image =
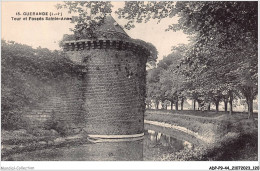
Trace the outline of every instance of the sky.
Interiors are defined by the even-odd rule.
[[[47,48],[51,50],[60,49],[59,45],[58,45],[64,34],[71,34],[73,33],[69,30],[75,26],[69,21],[36,21],[26,20],[22,20],[27,16],[23,13],[34,12],[48,12],[48,14],[62,12],[62,17],[69,17],[72,15],[67,13],[66,9],[58,10],[55,7],[56,4],[62,2],[49,2],[2,2],[2,29],[1,38],[5,40],[11,40],[20,43],[29,45],[35,48],[38,47]],[[166,32],[165,30],[170,24],[177,23],[178,19],[176,16],[175,18],[167,19],[162,20],[158,25],[156,20],[152,20],[147,23],[136,24],[134,29],[128,30],[125,29],[126,32],[131,38],[144,40],[144,41],[152,43],[157,49],[159,53],[158,56],[158,60],[162,60],[163,56],[167,55],[171,53],[171,47],[180,44],[184,44],[188,43],[188,39],[186,35],[181,31],[176,32],[170,31]],[[125,20],[118,19],[116,15],[112,14],[115,20],[121,25],[125,25]],[[114,7],[113,11],[124,4],[124,2],[113,2]],[[22,15],[15,15],[18,11]],[[20,20],[14,20],[14,18],[21,18]]]

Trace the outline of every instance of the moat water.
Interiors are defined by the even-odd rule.
[[[173,155],[177,152],[185,148],[193,148],[193,144],[181,138],[179,134],[177,138],[175,135],[170,135],[169,131],[164,132],[162,128],[155,129],[157,127],[152,127],[153,129],[149,129],[149,126],[146,126],[145,134],[143,139],[139,140],[123,142],[109,142],[95,143],[80,145],[64,147],[52,149],[39,150],[18,154],[13,155],[12,158],[15,161],[79,161],[128,161],[159,160],[165,156],[169,155]]]

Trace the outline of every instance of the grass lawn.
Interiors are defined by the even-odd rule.
[[[173,110],[166,110],[160,109],[156,110],[152,109],[146,109],[146,113],[164,114],[172,114],[189,115],[195,116],[208,117],[216,117],[224,115],[229,115],[229,113],[227,112],[221,111],[217,112],[213,110],[211,111],[201,111],[195,110],[197,111],[191,110],[177,110],[179,111]],[[243,112],[233,112],[232,116],[237,116],[241,117],[246,118],[248,117],[247,113]],[[255,113],[253,114],[254,118],[258,118],[258,113]]]

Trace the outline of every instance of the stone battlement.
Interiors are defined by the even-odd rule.
[[[125,50],[129,50],[134,52],[143,54],[144,56],[148,56],[150,55],[150,51],[146,48],[139,44],[131,41],[127,41],[115,39],[100,39],[96,40],[82,39],[83,40],[71,41],[65,41],[63,47],[64,51],[78,51],[82,50],[99,49],[110,49]]]

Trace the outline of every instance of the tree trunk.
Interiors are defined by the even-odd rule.
[[[247,87],[245,88],[243,93],[246,98],[246,100],[248,107],[248,119],[251,118],[254,120],[253,115],[253,97],[254,99],[253,94],[253,87]]]
[[[252,121],[254,125],[255,128],[257,128],[257,123],[253,116],[253,98],[251,98],[249,99],[247,105],[248,103],[248,119],[252,119]]]
[[[225,110],[225,112],[227,112],[228,102],[226,99],[224,102]]]
[[[159,102],[156,102],[156,109],[160,108],[159,107]]]
[[[193,108],[195,112],[196,109],[196,100],[194,98]]]
[[[230,108],[229,113],[231,116],[233,112],[233,95],[231,91],[230,95],[229,104]]]
[[[253,100],[254,98],[253,87],[243,87],[242,90],[243,95],[247,98],[246,99],[248,107],[248,119],[252,119],[254,126],[257,127],[257,124],[255,120],[254,121],[253,112]]]
[[[166,111],[168,106],[166,103],[165,106]]]
[[[232,115],[233,111],[233,100],[230,100],[229,103],[230,107],[229,114]]]
[[[162,99],[161,104],[161,109],[165,109],[164,99],[163,101]]]
[[[171,110],[173,110],[173,102],[171,100],[170,104],[171,102]]]
[[[247,100],[249,101],[247,102],[248,106],[248,119],[253,118],[253,99],[251,98]]]
[[[210,102],[208,105],[208,109],[206,110],[210,111]]]
[[[182,98],[181,103],[181,112],[183,110],[184,98]]]
[[[219,112],[219,101],[217,101],[216,103],[215,101],[216,108],[216,112]]]
[[[175,104],[175,108],[177,112],[178,110],[178,100],[176,100]]]

